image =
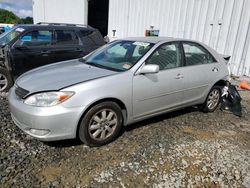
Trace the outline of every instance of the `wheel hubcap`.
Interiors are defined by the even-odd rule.
[[[90,135],[94,140],[98,140],[98,141],[107,139],[109,137],[113,134],[117,126],[117,116],[115,112],[113,110],[109,109],[102,109],[93,116],[92,117],[89,124],[88,130]]]
[[[207,105],[210,110],[214,109],[217,105],[218,105],[220,97],[220,92],[216,89],[217,90],[213,90],[212,93],[211,91],[208,97]]]
[[[8,84],[7,77],[5,75],[0,73],[0,91],[2,91],[6,88]]]

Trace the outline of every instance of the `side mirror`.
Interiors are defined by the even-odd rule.
[[[144,65],[139,71],[138,73],[141,74],[149,74],[158,73],[159,71],[159,66],[158,65],[148,64],[149,65]]]

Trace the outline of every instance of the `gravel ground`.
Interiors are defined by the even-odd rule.
[[[0,128],[0,187],[123,187],[250,187],[250,92],[242,91],[243,117],[239,118],[231,114],[217,110],[216,112],[207,114],[199,112],[196,108],[189,108],[150,119],[125,128],[121,136],[111,144],[98,148],[90,148],[74,140],[45,143],[38,141],[25,134],[14,125],[11,119],[5,94],[0,94],[0,117],[1,121]]]

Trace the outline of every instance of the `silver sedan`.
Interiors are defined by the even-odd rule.
[[[22,75],[9,92],[9,104],[13,120],[17,126],[30,135],[44,141],[60,140],[79,137],[85,143],[91,146],[98,146],[106,144],[114,140],[118,135],[122,127],[157,115],[189,106],[197,105],[203,112],[213,112],[220,103],[221,87],[224,86],[229,74],[226,63],[222,56],[204,44],[194,41],[161,37],[142,37],[140,38],[129,38],[112,42],[102,47],[83,58],[61,62],[32,70]]]

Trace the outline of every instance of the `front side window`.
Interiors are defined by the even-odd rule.
[[[33,31],[29,32],[23,36],[22,36],[20,40],[21,40],[22,44],[28,46],[46,46],[51,45],[52,37],[52,32],[47,30],[39,30],[41,31],[35,30],[37,31]]]
[[[182,66],[182,57],[179,43],[173,43],[169,44],[165,44],[161,46],[146,60],[145,64],[154,64],[158,65],[160,70],[164,70],[169,69],[180,67]]]
[[[196,65],[207,64],[211,63],[216,62],[212,55],[205,49],[199,45],[195,43],[183,43],[183,46],[186,60],[186,64],[187,66]]]
[[[84,57],[83,61],[88,64],[99,67],[117,71],[125,71],[129,69],[138,62],[138,61],[153,45],[153,44],[145,42],[133,41],[125,41],[121,40],[123,41],[116,41],[112,43],[106,45],[93,53]]]
[[[56,43],[58,45],[78,45],[79,43],[79,39],[75,32],[76,31],[70,30],[57,30],[55,31]]]

